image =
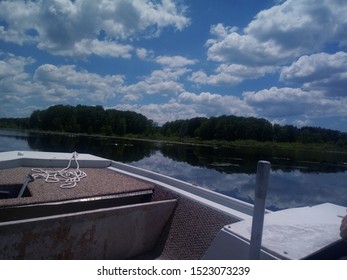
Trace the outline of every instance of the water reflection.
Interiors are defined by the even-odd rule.
[[[322,151],[290,150],[271,148],[237,147],[223,147],[219,148],[210,146],[186,145],[166,145],[159,150],[166,156],[176,161],[186,162],[193,166],[202,166],[209,169],[214,169],[226,173],[240,173],[255,174],[256,162],[260,160],[269,160],[272,164],[272,169],[286,171],[290,172],[294,170],[301,170],[303,173],[320,172],[328,173],[343,172],[347,170],[347,154],[341,153],[334,153]]]
[[[0,151],[19,150],[31,150],[27,140],[28,138],[28,134],[24,132],[5,130],[0,130]]]
[[[347,178],[347,154],[341,153],[331,153],[324,151],[315,151],[275,149],[261,149],[246,147],[218,147],[195,145],[171,144],[158,142],[140,141],[112,138],[92,137],[84,136],[25,133],[0,130],[0,151],[19,150],[30,150],[60,152],[73,152],[88,153],[130,164],[165,174],[251,203],[253,202],[256,166],[258,160],[267,160],[271,162],[272,166],[269,189],[267,200],[267,207],[274,210],[300,206],[313,205],[325,202],[329,202],[347,206],[346,186]]]
[[[123,139],[81,136],[69,135],[70,136],[62,135],[54,135],[50,134],[38,135],[36,133],[35,137],[28,137],[28,143],[31,150],[35,150],[55,152],[72,152],[77,151],[80,153],[87,153],[120,161],[126,163],[136,161],[151,155],[152,151],[152,146],[149,142],[139,141],[136,142]]]
[[[340,205],[347,205],[346,188],[346,181],[347,175],[344,171],[333,174],[329,173],[304,173],[299,170],[293,170],[290,172],[279,170],[272,170],[270,178],[268,194],[266,202],[266,207],[272,210],[277,210],[292,207],[307,206],[327,202],[334,203]],[[176,161],[164,156],[159,151],[150,157],[131,164],[139,167],[149,169],[186,181],[193,183],[199,186],[213,190],[226,195],[240,199],[247,202],[253,203],[254,196],[255,176],[254,172],[250,174],[244,173],[224,173],[220,171],[197,166],[192,166],[186,163]]]

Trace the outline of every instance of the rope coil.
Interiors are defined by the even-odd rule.
[[[87,177],[86,173],[79,169],[79,164],[77,159],[78,155],[76,151],[72,155],[66,168],[64,168],[61,170],[55,171],[45,170],[41,168],[32,168],[31,171],[36,173],[31,174],[34,179],[43,178],[45,179],[45,182],[50,183],[56,183],[61,181],[65,182],[59,186],[61,187],[59,188],[66,189],[74,188],[81,179]],[[74,170],[70,169],[71,163],[73,159],[76,164],[76,169]]]

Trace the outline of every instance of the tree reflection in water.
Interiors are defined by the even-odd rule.
[[[226,195],[252,203],[254,192],[256,167],[258,159],[271,161],[272,167],[266,206],[270,209],[275,210],[293,207],[312,205],[329,202],[344,206],[347,206],[346,188],[347,176],[346,170],[347,154],[341,153],[331,153],[324,151],[314,151],[243,147],[217,147],[198,145],[176,144],[115,138],[96,137],[69,135],[23,133],[0,130],[0,145],[1,151],[16,150],[28,150],[59,152],[71,152],[88,153],[137,166],[168,175]]]

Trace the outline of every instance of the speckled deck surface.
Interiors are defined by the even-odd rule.
[[[105,195],[126,193],[153,189],[154,185],[116,172],[105,168],[81,168],[88,176],[84,178],[73,188],[69,189],[63,189],[59,187],[63,182],[55,183],[48,183],[43,179],[37,179],[29,183],[28,187],[31,194],[31,197],[0,199],[0,207],[18,205],[22,205],[47,202],[59,201]],[[9,185],[22,185],[29,173],[32,173],[31,168],[23,167],[18,168],[4,169],[0,170],[0,186]],[[49,169],[52,170],[60,170],[59,169]]]

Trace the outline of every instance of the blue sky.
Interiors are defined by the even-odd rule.
[[[54,104],[89,105],[101,105],[105,108],[136,111],[161,124],[167,121],[203,116],[231,115],[261,117],[282,125],[291,124],[299,127],[307,125],[347,131],[347,1],[339,0],[216,0],[210,1],[190,0],[107,0],[93,1],[69,0],[39,1],[0,1],[0,117],[28,117],[33,110],[44,109]]]

